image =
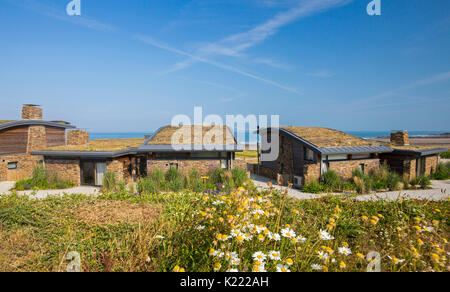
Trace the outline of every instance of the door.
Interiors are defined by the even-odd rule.
[[[93,162],[82,161],[81,164],[81,183],[84,185],[95,185],[95,163]]]
[[[97,162],[96,165],[96,185],[101,186],[103,185],[103,182],[106,171],[106,163],[104,162]]]

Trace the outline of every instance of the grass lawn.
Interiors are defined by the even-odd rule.
[[[293,271],[365,271],[369,263],[365,256],[373,250],[381,255],[381,271],[448,271],[449,202],[398,201],[394,202],[357,202],[349,198],[328,197],[322,199],[297,201],[275,191],[258,192],[249,186],[249,190],[241,189],[228,194],[199,194],[190,192],[147,195],[136,195],[129,192],[106,194],[96,198],[80,195],[36,200],[11,194],[0,197],[0,271],[65,271],[67,266],[66,255],[73,250],[81,254],[82,271],[171,271],[175,270],[196,271],[225,271],[233,269],[241,271],[263,270],[272,271],[287,269]]]

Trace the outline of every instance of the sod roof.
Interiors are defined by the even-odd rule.
[[[129,139],[107,139],[91,140],[88,144],[82,145],[71,145],[51,147],[44,150],[46,151],[81,151],[110,152],[124,150],[126,149],[139,147],[146,140],[143,138],[131,138]]]
[[[162,128],[152,136],[150,140],[145,145],[233,145],[237,144],[233,135],[228,127],[224,126],[196,126],[188,125],[186,126],[166,126]]]

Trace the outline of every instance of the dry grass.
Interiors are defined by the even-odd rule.
[[[131,138],[129,139],[102,139],[90,141],[90,144],[80,145],[71,145],[52,147],[45,149],[48,151],[108,151],[117,151],[124,150],[130,148],[136,148],[140,146],[146,140],[143,138]]]
[[[245,150],[242,152],[236,152],[235,154],[236,158],[246,158],[256,159],[258,158],[258,154],[256,150]]]
[[[160,215],[160,210],[153,205],[146,203],[141,204],[129,203],[122,201],[93,201],[84,203],[75,208],[70,210],[70,214],[75,216],[80,222],[83,222],[89,225],[112,225],[120,223],[139,224],[145,224],[153,221]]]
[[[0,120],[0,124],[9,123],[7,122],[12,122],[12,120]]]
[[[314,127],[283,127],[281,128],[313,144],[318,147],[335,147],[358,146],[376,146],[382,143],[368,141],[348,134],[340,131],[326,128]]]
[[[166,126],[156,133],[147,144],[150,145],[188,145],[192,144],[203,145],[232,145],[236,144],[234,137],[228,127],[224,126],[180,126],[178,127]],[[174,144],[172,142],[172,138],[176,133],[179,137]]]

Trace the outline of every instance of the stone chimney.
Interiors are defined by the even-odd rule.
[[[84,145],[89,143],[90,136],[88,131],[78,130],[73,130],[68,132],[67,137],[67,145]]]
[[[405,146],[410,145],[408,131],[404,130],[403,131],[399,131],[393,132],[391,134],[390,140],[391,144],[398,146]]]
[[[42,120],[42,109],[38,106],[40,105],[25,104],[22,108],[22,120]]]

